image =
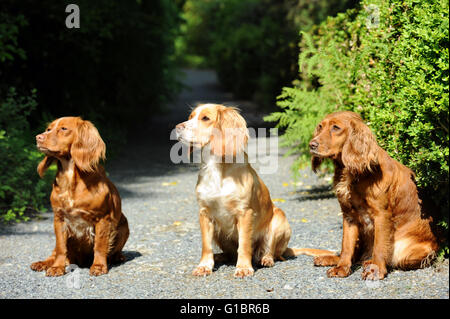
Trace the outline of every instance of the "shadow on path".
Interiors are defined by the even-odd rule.
[[[328,199],[336,197],[332,190],[332,186],[330,185],[319,185],[317,186],[312,186],[312,187],[308,189],[304,188],[297,191],[294,194],[298,196],[295,199],[301,202],[311,200]]]

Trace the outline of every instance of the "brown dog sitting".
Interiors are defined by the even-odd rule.
[[[114,263],[126,260],[121,251],[128,238],[129,232],[127,220],[121,210],[121,200],[118,192],[113,183],[107,178],[99,161],[105,158],[105,144],[93,124],[78,117],[63,117],[52,122],[45,132],[36,136],[37,148],[46,155],[38,167],[38,173],[42,176],[50,165],[56,161],[58,169],[50,199],[54,213],[54,230],[56,238],[55,248],[50,256],[46,260],[33,263],[30,268],[36,271],[46,270],[46,276],[63,276],[66,264],[91,265],[89,274],[97,276],[108,273],[107,261]]]
[[[357,113],[345,111],[333,113],[325,117],[317,126],[309,146],[312,157],[312,167],[315,172],[325,158],[331,159],[335,165],[334,188],[343,213],[343,229],[342,250],[340,256],[316,256],[314,263],[318,266],[334,266],[327,271],[328,277],[345,277],[350,274],[352,262],[363,261],[363,279],[379,280],[385,277],[388,267],[404,269],[412,269],[426,266],[439,247],[430,227],[431,218],[424,213],[414,179],[415,175],[410,169],[393,159],[378,145],[373,134]]]
[[[212,273],[216,259],[228,260],[237,259],[235,277],[243,278],[254,274],[252,260],[263,266],[272,267],[275,261],[305,253],[312,254],[328,254],[332,252],[309,249],[288,248],[288,243],[291,236],[291,229],[284,212],[273,204],[268,189],[249,163],[245,148],[249,136],[245,120],[235,108],[216,104],[203,104],[195,108],[191,113],[188,120],[176,126],[178,139],[187,145],[202,149],[202,162],[197,182],[196,191],[199,208],[199,218],[202,237],[202,253],[200,262],[193,272],[194,276],[206,276]],[[222,254],[213,254],[213,242],[223,250]]]

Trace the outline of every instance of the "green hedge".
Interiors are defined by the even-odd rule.
[[[317,124],[324,115],[337,110],[350,110],[360,113],[375,134],[380,145],[394,158],[411,168],[417,175],[418,185],[434,198],[444,212],[442,224],[448,223],[449,125],[449,55],[448,50],[449,6],[447,1],[421,1],[417,0],[389,1],[363,0],[358,9],[353,9],[329,19],[309,32],[303,34],[299,55],[300,76],[293,87],[284,88],[278,99],[278,105],[281,109],[265,119],[277,122],[279,127],[285,128],[284,145],[291,146],[291,151],[300,154],[296,166],[309,162],[308,143]]]

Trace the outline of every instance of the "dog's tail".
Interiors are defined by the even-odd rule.
[[[300,255],[306,255],[315,257],[319,256],[332,255],[336,255],[336,253],[328,250],[317,249],[309,248],[290,248],[288,247],[283,254],[283,257],[294,257]]]

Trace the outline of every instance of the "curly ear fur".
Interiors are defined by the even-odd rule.
[[[77,135],[75,140],[71,147],[71,156],[74,161],[76,166],[82,171],[91,172],[96,170],[100,160],[105,159],[106,147],[98,131],[93,124],[89,121],[82,120],[81,124],[77,127]]]
[[[342,150],[342,161],[345,167],[347,167],[351,172],[360,174],[366,171],[371,171],[373,166],[378,164],[378,156],[380,149],[377,143],[374,135],[366,124],[362,120],[356,119],[352,119],[350,122],[350,131]]]
[[[43,160],[39,163],[37,167],[37,171],[40,177],[42,178],[47,170],[51,165],[54,162],[55,158],[50,156],[45,156]]]
[[[211,151],[217,156],[235,156],[240,153],[243,152],[248,141],[249,135],[245,119],[241,116],[236,108],[230,107],[224,107],[218,110],[217,123],[217,127],[211,141]]]

